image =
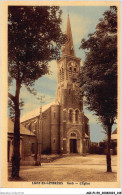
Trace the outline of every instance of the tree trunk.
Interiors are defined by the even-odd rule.
[[[110,149],[111,145],[111,130],[112,126],[110,125],[109,124],[107,134],[108,138],[107,143],[107,153],[106,157],[107,161],[107,172],[112,172],[111,163],[111,155],[110,151],[111,147]]]
[[[14,138],[13,149],[12,164],[12,178],[19,178],[20,161],[20,116],[19,101],[20,85],[16,80],[16,87],[15,102],[15,114],[14,129]]]

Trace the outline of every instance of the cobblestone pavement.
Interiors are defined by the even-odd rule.
[[[89,155],[85,156],[75,155],[71,155],[69,156],[65,156],[61,158],[57,159],[50,163],[42,163],[42,166],[36,167],[38,166],[21,166],[20,171],[20,177],[25,181],[74,181],[78,182],[82,181],[93,182],[103,181],[104,182],[110,182],[114,181],[115,182],[117,178],[117,156],[112,156],[112,173],[107,173],[106,170],[106,156],[104,155]],[[9,166],[9,176],[10,178],[11,169]]]

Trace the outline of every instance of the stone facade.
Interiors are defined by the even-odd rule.
[[[39,115],[39,110],[29,117],[23,117],[21,121],[24,126],[28,128],[35,133],[38,138],[41,132],[40,140],[42,153],[77,153],[81,154],[89,151],[90,134],[89,127],[89,119],[84,115],[83,110],[83,103],[82,99],[80,95],[80,89],[78,86],[78,78],[80,71],[80,63],[81,59],[76,57],[75,54],[71,30],[69,17],[68,16],[67,25],[67,32],[66,30],[68,40],[62,49],[62,55],[61,59],[57,62],[58,68],[58,82],[56,96],[56,102],[46,107],[45,110],[42,106],[42,111]]]

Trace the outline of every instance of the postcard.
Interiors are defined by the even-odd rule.
[[[94,188],[120,188],[121,182],[120,166],[121,150],[120,145],[121,139],[120,104],[120,1],[12,1],[1,1],[1,33],[2,37],[1,42],[1,111],[1,187],[6,188],[81,188],[85,189]]]

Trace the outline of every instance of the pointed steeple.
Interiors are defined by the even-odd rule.
[[[62,49],[62,55],[70,55],[75,56],[75,54],[73,42],[71,28],[69,16],[68,14],[67,22],[67,26],[66,30],[67,40],[65,44]]]

